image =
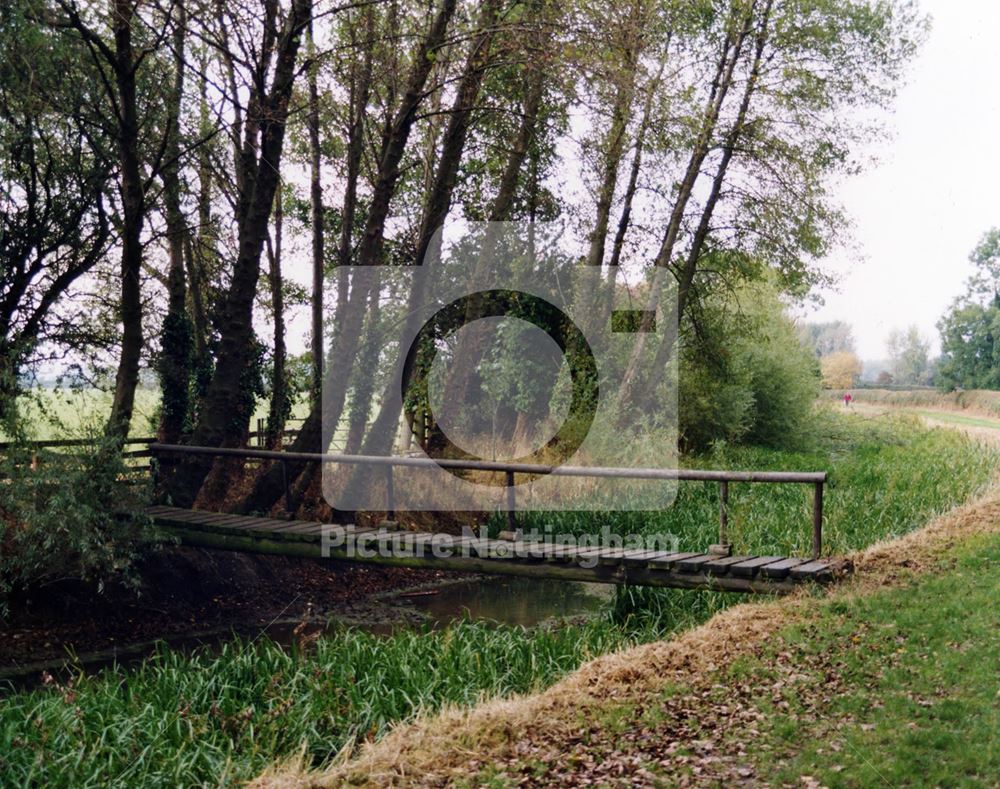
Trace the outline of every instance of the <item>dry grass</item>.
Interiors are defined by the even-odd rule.
[[[598,658],[544,692],[530,696],[488,701],[472,709],[452,709],[399,726],[379,741],[364,746],[355,756],[345,752],[337,763],[323,772],[308,772],[297,763],[281,764],[252,782],[259,789],[301,789],[305,787],[443,785],[466,777],[469,762],[488,763],[512,758],[524,731],[543,731],[555,746],[569,737],[589,710],[639,699],[669,683],[696,684],[699,678],[729,664],[740,656],[755,653],[769,637],[788,624],[808,616],[812,591],[805,590],[778,601],[745,603],[723,611],[704,624],[669,641],[658,642]],[[956,545],[976,535],[1000,531],[1000,486],[994,485],[983,496],[938,518],[925,527],[896,540],[874,545],[853,555],[856,573],[848,580],[829,590],[827,595],[849,597],[888,587],[915,573],[933,571]]]

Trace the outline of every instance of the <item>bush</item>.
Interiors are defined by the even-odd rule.
[[[150,520],[140,512],[148,499],[149,485],[138,479],[112,441],[96,437],[68,453],[45,452],[21,441],[9,448],[0,460],[0,600],[15,591],[36,588],[63,580],[80,580],[95,583],[100,592],[111,581],[136,585],[135,562],[154,542]]]
[[[679,375],[679,425],[683,448],[690,451],[705,451],[717,442],[761,444],[778,448],[793,448],[801,444],[807,431],[814,401],[819,391],[817,362],[811,352],[803,346],[777,295],[768,286],[747,287],[728,300],[704,306],[695,338],[684,346]]]

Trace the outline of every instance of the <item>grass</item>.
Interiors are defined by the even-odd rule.
[[[116,669],[31,691],[0,690],[0,739],[13,745],[0,751],[0,784],[61,786],[234,784],[303,749],[309,766],[322,766],[345,745],[381,735],[392,723],[451,704],[468,705],[485,698],[541,689],[593,656],[654,639],[702,621],[739,598],[722,594],[666,590],[628,590],[618,595],[608,615],[585,623],[535,631],[465,622],[437,632],[402,632],[387,638],[349,630],[319,640],[307,650],[288,650],[265,640],[229,643],[220,654],[183,655],[165,650],[132,672]],[[726,467],[829,469],[827,536],[832,549],[839,552],[906,532],[972,495],[989,479],[995,454],[952,431],[920,429],[913,420],[823,415],[816,445],[805,453],[720,446],[712,456],[692,460],[693,464]],[[738,485],[731,488],[732,532],[738,550],[802,551],[808,540],[809,502],[803,490],[787,486]],[[671,529],[687,545],[702,547],[714,537],[718,500],[715,486],[682,484],[675,507],[664,513],[549,513],[533,517],[559,520],[559,528],[592,529],[609,522],[616,529]]]
[[[909,532],[929,517],[965,500],[981,488],[990,477],[997,453],[947,429],[926,430],[913,417],[886,415],[870,418],[828,410],[819,413],[814,447],[806,451],[784,451],[755,447],[720,446],[710,455],[684,459],[686,465],[704,468],[827,471],[824,532],[825,553],[840,554]],[[699,550],[716,540],[720,497],[717,483],[680,482],[674,506],[660,511],[613,511],[622,506],[622,500],[608,501],[608,512],[598,514],[573,512],[526,513],[526,528],[576,534],[594,532],[595,521],[620,534],[667,534],[675,537],[680,550]],[[729,483],[729,536],[736,553],[802,555],[810,550],[812,489],[809,485]]]
[[[90,426],[104,424],[110,412],[113,392],[92,388],[83,389],[65,388],[36,388],[21,396],[19,403],[24,423],[32,427],[32,440],[44,440],[80,437]],[[159,416],[160,394],[158,389],[141,387],[136,392],[135,408],[130,432],[133,437],[148,437],[156,434]],[[302,419],[308,414],[308,401],[302,397],[293,406],[291,415],[292,419]],[[251,429],[256,430],[257,419],[267,417],[268,403],[261,399],[251,420]],[[289,427],[298,427],[294,421]],[[0,430],[0,440],[4,436]]]
[[[448,703],[470,705],[484,696],[528,692],[546,686],[591,657],[630,644],[635,638],[605,623],[526,632],[517,628],[495,628],[466,620],[444,631],[409,631],[386,639],[354,629],[318,641],[306,651],[284,649],[270,641],[228,643],[219,655],[199,654],[189,657],[164,649],[133,672],[107,671],[94,678],[82,674],[66,686],[53,683],[43,690],[7,694],[0,708],[0,741],[11,744],[0,752],[0,781],[3,785],[84,786],[228,785],[250,778],[278,756],[292,754],[304,747],[308,763],[324,764],[345,744],[378,736],[393,722]]]
[[[941,422],[973,427],[981,427],[993,429],[1000,429],[1000,420],[974,416],[924,409],[907,409],[907,413],[911,413]]]
[[[1000,391],[986,390],[965,390],[946,392],[933,389],[893,390],[860,388],[851,390],[851,394],[856,402],[876,405],[880,404],[906,408],[926,408],[964,411],[988,417],[1000,417]],[[826,397],[833,401],[840,401],[844,394],[844,390],[827,390]]]
[[[1000,594],[995,575],[1000,562],[1000,536],[979,539],[962,551],[952,569],[927,576],[898,589],[848,599],[821,606],[809,623],[785,630],[781,650],[791,653],[807,673],[783,693],[784,708],[768,702],[760,704],[762,740],[745,744],[763,774],[778,784],[797,783],[804,774],[829,787],[909,786],[992,786],[1000,774],[1000,630],[997,618]],[[810,717],[803,702],[803,686],[824,687],[829,670],[837,671],[837,693],[828,694],[819,717]],[[772,650],[741,667],[741,674],[761,677],[775,664]]]

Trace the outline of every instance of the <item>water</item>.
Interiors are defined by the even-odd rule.
[[[506,576],[489,576],[442,584],[431,588],[393,592],[373,601],[354,606],[351,612],[328,612],[327,623],[313,622],[304,628],[309,634],[318,630],[331,635],[346,626],[357,627],[381,635],[389,635],[402,629],[431,626],[439,629],[461,619],[468,618],[512,626],[534,627],[550,620],[594,616],[612,598],[614,588],[608,585]],[[81,656],[75,665],[91,674],[113,665],[129,667],[137,665],[156,651],[149,643]],[[188,653],[196,649],[215,651],[234,636],[232,629],[213,632],[175,636],[166,642],[173,649]],[[37,665],[23,672],[10,672],[6,678],[18,687],[29,688],[38,684],[43,667],[62,679],[73,673],[62,660],[46,665]],[[300,636],[296,631],[301,623],[294,621],[278,621],[255,633],[244,632],[244,638],[250,640],[261,635],[286,646],[296,643]]]
[[[467,616],[475,619],[491,621],[509,625],[532,627],[550,619],[593,615],[612,597],[613,589],[610,585],[515,577],[492,577],[464,583],[455,583],[424,593],[396,595],[395,602],[408,603],[424,614],[436,625],[444,625]]]

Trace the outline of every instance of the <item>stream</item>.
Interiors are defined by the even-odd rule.
[[[477,576],[441,582],[430,586],[390,591],[336,611],[319,612],[306,624],[308,633],[333,634],[345,627],[357,627],[376,634],[388,636],[403,629],[428,627],[441,628],[466,618],[512,626],[533,627],[549,621],[595,616],[613,596],[613,587],[602,584],[504,576]],[[64,660],[28,665],[0,674],[0,681],[10,681],[15,687],[28,688],[39,685],[43,671],[65,677],[82,668],[90,674],[111,666],[136,666],[155,652],[158,642],[146,642],[95,653],[79,655],[71,669]],[[170,648],[189,653],[197,649],[217,650],[235,636],[233,629],[179,635],[166,640]],[[300,620],[277,620],[265,628],[238,633],[247,640],[263,635],[284,646],[292,646],[299,637]]]

